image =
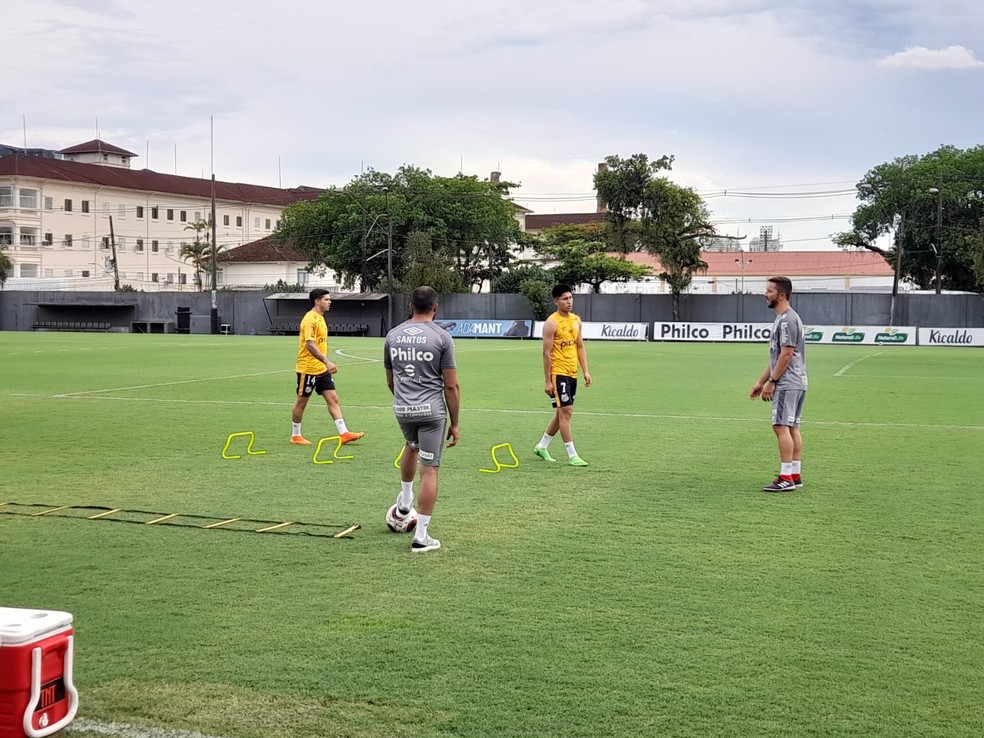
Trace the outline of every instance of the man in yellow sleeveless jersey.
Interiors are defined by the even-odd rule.
[[[292,432],[290,443],[300,445],[311,445],[311,441],[304,438],[301,431],[301,423],[304,411],[312,393],[316,392],[323,397],[343,443],[350,443],[364,436],[363,432],[354,433],[348,430],[342,415],[333,378],[339,368],[327,358],[327,345],[328,331],[324,315],[331,307],[331,298],[327,289],[315,288],[308,294],[313,308],[306,313],[300,324],[296,372],[296,400],[292,414]]]
[[[573,406],[577,385],[577,369],[580,364],[585,386],[591,386],[592,379],[588,369],[585,349],[581,334],[581,319],[572,312],[573,302],[572,288],[565,284],[557,284],[552,291],[553,300],[557,310],[547,318],[543,328],[543,362],[546,394],[552,398],[552,406],[557,409],[542,438],[534,449],[534,454],[545,461],[554,462],[548,449],[550,443],[559,430],[568,455],[568,465],[580,467],[588,465],[576,452],[571,429]]]

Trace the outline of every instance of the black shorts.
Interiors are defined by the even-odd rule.
[[[301,373],[296,374],[297,379],[296,392],[297,396],[310,396],[315,390],[320,396],[326,391],[334,391],[336,388],[331,374],[327,371],[317,375]]]
[[[577,385],[577,378],[563,375],[553,375],[552,380],[554,390],[552,404],[553,408],[564,407],[573,405],[575,397]]]

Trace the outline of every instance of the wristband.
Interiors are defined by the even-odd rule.
[[[774,384],[777,384],[778,380],[773,378],[770,376],[767,381],[768,382],[770,382]]]

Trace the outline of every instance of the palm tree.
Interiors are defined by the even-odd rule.
[[[193,242],[181,244],[179,255],[182,260],[190,262],[195,270],[195,281],[200,292],[205,288],[205,280],[203,274],[210,279],[211,269],[212,250],[209,237],[211,229],[211,219],[201,219],[186,226],[184,230],[192,230],[196,233]],[[222,247],[220,245],[215,252],[221,251]]]

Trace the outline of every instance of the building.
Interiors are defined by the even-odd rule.
[[[62,158],[44,158],[16,153],[0,157],[0,243],[13,266],[6,288],[98,290],[113,289],[115,279],[136,289],[199,289],[193,264],[181,257],[181,244],[211,240],[210,217],[213,181],[130,168],[134,153],[97,140],[57,152]],[[217,245],[223,251],[268,236],[276,229],[283,208],[296,201],[316,199],[324,190],[308,187],[288,189],[219,181],[214,182]]]
[[[829,290],[833,291],[860,290],[871,292],[891,291],[894,275],[893,269],[880,254],[869,251],[827,251],[725,252],[703,251],[701,258],[708,266],[706,272],[696,273],[687,292],[693,294],[763,293],[769,276],[790,276],[796,291]],[[656,276],[665,269],[658,258],[647,253],[632,252],[626,255],[629,260],[649,267],[655,277],[641,282],[607,283],[602,286],[602,293],[670,293],[670,287]]]
[[[244,289],[276,286],[278,282],[288,285],[299,285],[306,288],[322,287],[334,291],[342,288],[333,270],[326,270],[322,273],[310,270],[308,258],[292,245],[278,241],[273,236],[269,236],[220,253],[216,262],[223,272],[225,285]]]

